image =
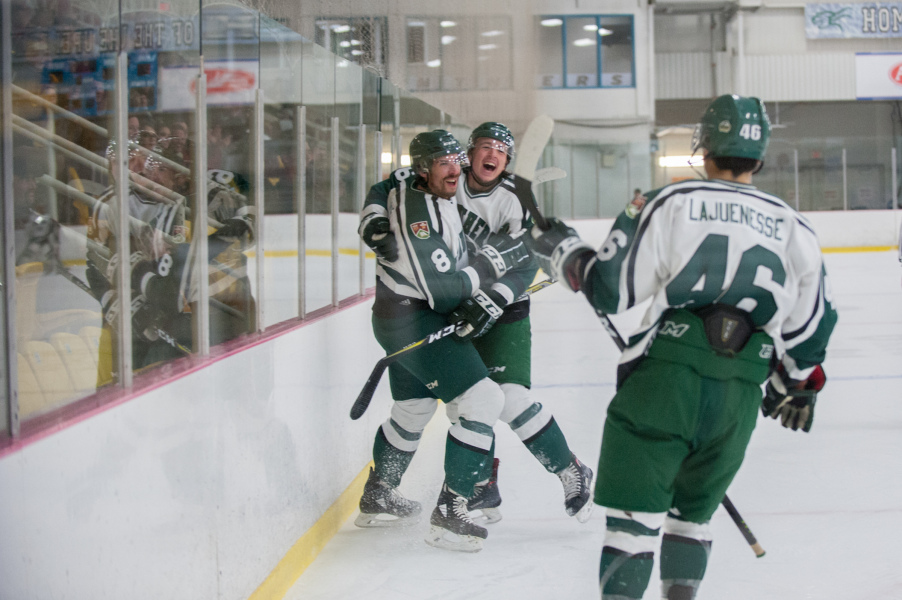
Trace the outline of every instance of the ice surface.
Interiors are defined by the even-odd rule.
[[[895,252],[826,255],[826,260],[840,317],[825,363],[829,383],[819,397],[813,430],[809,435],[786,430],[772,420],[760,418],[744,464],[728,493],[768,554],[757,560],[723,508],[712,518],[713,551],[699,599],[768,600],[902,598],[902,571],[898,551],[902,520],[902,272]],[[289,600],[474,600],[532,600],[598,598],[597,570],[604,529],[604,512],[599,506],[584,526],[565,515],[561,483],[538,464],[505,424],[496,428],[503,521],[492,525],[483,552],[469,555],[430,548],[423,540],[442,479],[444,439],[448,423],[441,409],[430,425],[400,489],[425,505],[422,522],[401,530],[356,529],[352,516],[287,594]],[[597,459],[606,406],[613,394],[617,351],[584,299],[555,285],[533,297],[533,398],[551,409],[577,455],[592,467]],[[657,567],[644,598],[660,598]],[[626,332],[635,315],[616,318],[616,324]],[[375,405],[369,410],[389,411],[387,406]]]

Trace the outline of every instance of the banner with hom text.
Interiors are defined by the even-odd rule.
[[[805,31],[807,39],[828,38],[877,38],[902,37],[902,2],[869,2],[867,3],[818,3],[805,5]]]

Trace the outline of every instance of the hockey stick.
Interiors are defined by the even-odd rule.
[[[514,172],[515,193],[523,208],[528,211],[539,228],[546,231],[549,227],[548,222],[540,212],[536,204],[532,189],[532,182],[536,173],[536,166],[544,148],[551,136],[554,124],[550,117],[542,115],[531,122],[524,135]],[[765,552],[729,498],[725,494],[722,504],[758,558],[764,556]],[[596,313],[605,329],[621,352],[626,348],[626,344],[619,332],[606,314],[596,309]]]
[[[455,331],[457,325],[449,323],[449,325],[380,359],[375,365],[352,407],[350,411],[350,418],[357,421],[367,409],[384,372],[388,366],[410,352],[427,346],[438,340],[443,338]],[[546,279],[533,284],[525,290],[524,294],[532,294],[556,282],[552,279]]]

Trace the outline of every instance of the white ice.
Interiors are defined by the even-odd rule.
[[[757,559],[725,511],[719,508],[712,520],[713,550],[699,599],[761,600],[902,598],[902,572],[899,554],[902,512],[902,270],[894,252],[826,255],[839,319],[825,363],[829,383],[819,397],[813,429],[809,435],[784,429],[775,420],[760,418],[744,463],[728,493],[765,549],[767,555]],[[352,516],[287,594],[289,600],[474,600],[598,599],[598,562],[604,534],[604,511],[597,506],[589,523],[582,525],[565,515],[560,482],[545,471],[504,424],[496,428],[503,520],[491,526],[484,550],[473,555],[437,550],[422,541],[440,487],[447,420],[441,410],[430,424],[400,489],[409,497],[423,502],[424,516],[419,523],[403,529],[379,530],[355,528]],[[614,392],[616,349],[584,299],[556,285],[535,295],[533,307],[533,398],[552,410],[575,453],[593,468],[598,454],[605,409]],[[660,598],[657,565],[644,598]],[[369,408],[389,414],[385,403]],[[616,323],[625,330],[631,320],[620,318]]]

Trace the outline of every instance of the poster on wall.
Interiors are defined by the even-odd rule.
[[[830,38],[881,38],[902,37],[902,2],[868,2],[866,3],[814,3],[805,5],[805,31],[807,39]]]
[[[855,58],[856,66],[856,99],[902,99],[902,53],[857,53]]]

